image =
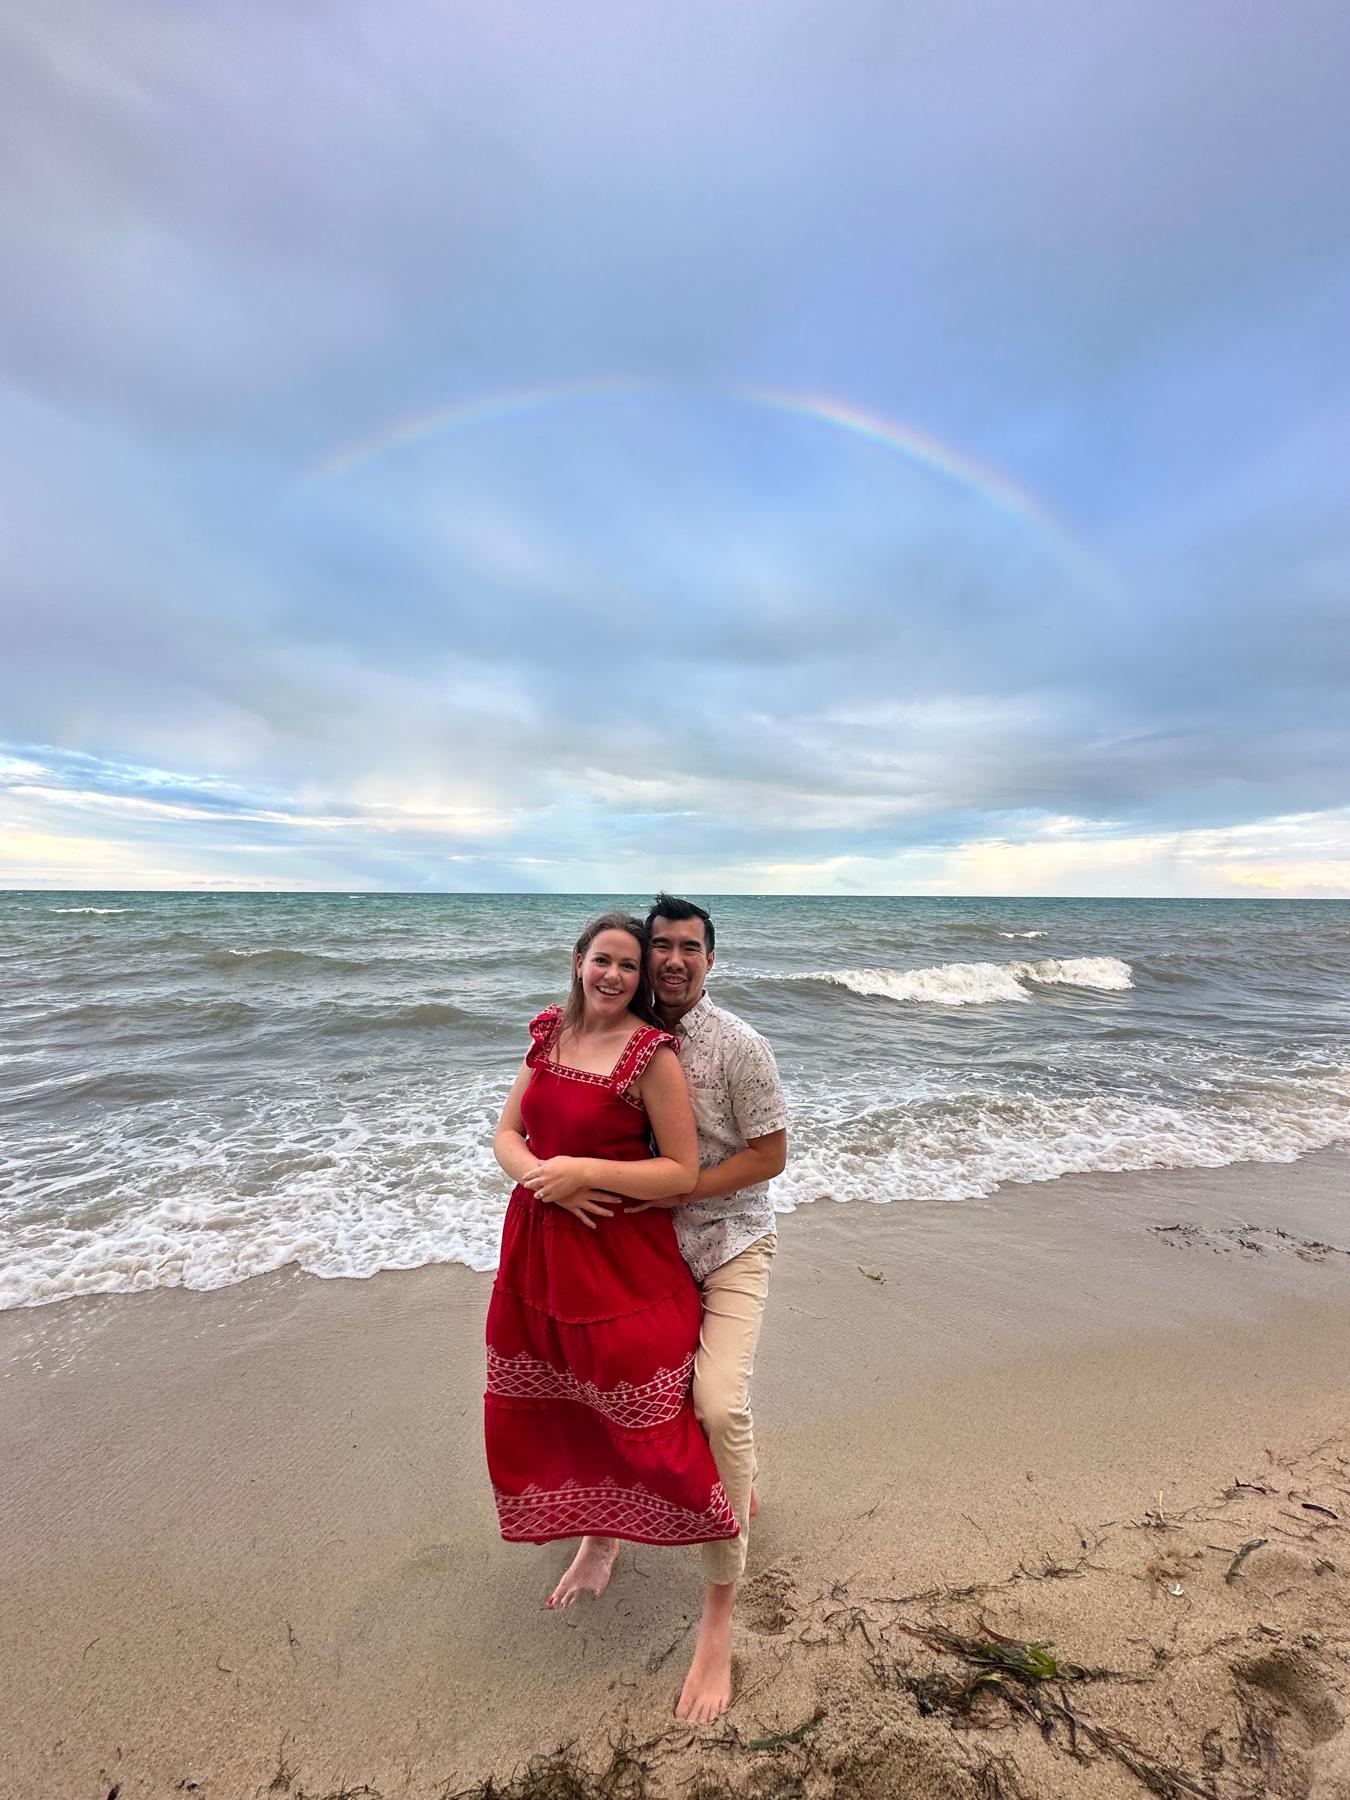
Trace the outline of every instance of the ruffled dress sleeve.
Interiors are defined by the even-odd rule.
[[[530,1022],[529,1030],[532,1042],[525,1059],[527,1066],[533,1068],[542,1061],[546,1061],[558,1034],[563,1009],[556,1004],[545,1009]]]
[[[646,1070],[656,1052],[663,1046],[668,1046],[679,1056],[680,1040],[672,1034],[650,1027],[635,1034],[611,1078],[611,1088],[619,1096],[627,1096]]]

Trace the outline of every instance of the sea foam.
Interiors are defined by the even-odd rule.
[[[113,1129],[86,1164],[65,1162],[59,1174],[11,1164],[14,1200],[37,1202],[44,1219],[0,1229],[0,1308],[38,1305],[85,1294],[136,1292],[160,1287],[217,1288],[288,1267],[335,1279],[452,1261],[482,1272],[494,1268],[510,1184],[491,1158],[491,1136],[502,1083],[493,1077],[467,1091],[378,1091],[323,1118],[308,1114],[300,1094],[259,1102],[233,1131],[206,1130],[191,1107],[160,1108],[157,1129]],[[988,1196],[1003,1183],[1039,1183],[1072,1173],[1282,1161],[1350,1139],[1350,1068],[1326,1068],[1292,1080],[1235,1074],[1203,1099],[1109,1092],[1067,1094],[946,1088],[930,1076],[882,1099],[792,1095],[792,1152],[787,1170],[770,1189],[779,1212],[813,1202],[961,1202]],[[105,1158],[117,1159],[117,1210],[109,1217],[89,1201],[89,1188]]]
[[[1220,1167],[1241,1162],[1282,1162],[1350,1140],[1350,1068],[1326,1070],[1296,1082],[1236,1081],[1207,1102],[1192,1098],[1180,1104],[1160,1098],[1114,1093],[1057,1096],[1025,1093],[905,1096],[892,1105],[860,1108],[860,1117],[795,1117],[790,1165],[770,1190],[779,1212],[826,1198],[841,1202],[969,1201],[989,1196],[1003,1183],[1040,1183],[1070,1174],[1168,1168]]]

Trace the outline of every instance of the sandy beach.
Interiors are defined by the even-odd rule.
[[[719,1725],[690,1733],[671,1717],[700,1597],[691,1554],[626,1549],[603,1601],[555,1618],[542,1605],[565,1551],[498,1542],[480,1451],[481,1337],[488,1278],[445,1265],[344,1282],[283,1273],[217,1291],[105,1296],[0,1315],[2,1794],[15,1800],[452,1795],[495,1779],[497,1792],[597,1793],[902,1794],[947,1796],[1350,1796],[1350,1218],[1350,1158],[1333,1150],[1290,1164],[1065,1178],[960,1206],[811,1205],[785,1217],[755,1391],[763,1498],[737,1630],[739,1700]],[[591,1783],[536,1762],[564,1746]]]

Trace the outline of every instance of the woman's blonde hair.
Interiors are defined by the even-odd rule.
[[[629,1012],[647,1024],[658,1027],[661,1022],[654,1008],[648,976],[648,931],[642,920],[622,911],[616,910],[600,916],[587,924],[575,944],[572,956],[572,981],[561,1019],[561,1029],[575,1031],[581,1025],[584,1009],[584,991],[577,963],[583,959],[597,936],[608,930],[622,931],[635,939],[640,951],[640,971],[638,988],[629,1006]]]

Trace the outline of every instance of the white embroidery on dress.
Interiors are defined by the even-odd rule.
[[[639,1430],[668,1422],[678,1415],[689,1390],[694,1362],[694,1351],[676,1368],[661,1368],[646,1383],[636,1384],[623,1381],[605,1390],[524,1351],[508,1358],[489,1346],[487,1393],[506,1398],[571,1400],[588,1407],[622,1429]]]
[[[673,1035],[642,1026],[633,1032],[612,1071],[607,1075],[579,1069],[552,1059],[560,1031],[561,1008],[553,1007],[545,1010],[530,1024],[534,1046],[528,1054],[527,1063],[533,1068],[546,1070],[562,1078],[613,1091],[619,1099],[635,1110],[646,1113],[639,1094],[633,1090],[658,1049],[666,1044],[679,1053],[679,1042]]]
[[[586,1487],[570,1480],[557,1490],[544,1490],[532,1485],[518,1495],[509,1495],[493,1487],[503,1539],[535,1541],[586,1535],[632,1537],[664,1544],[695,1543],[736,1537],[739,1530],[720,1480],[711,1489],[708,1507],[699,1513],[653,1494],[641,1486],[623,1487],[612,1480]]]

